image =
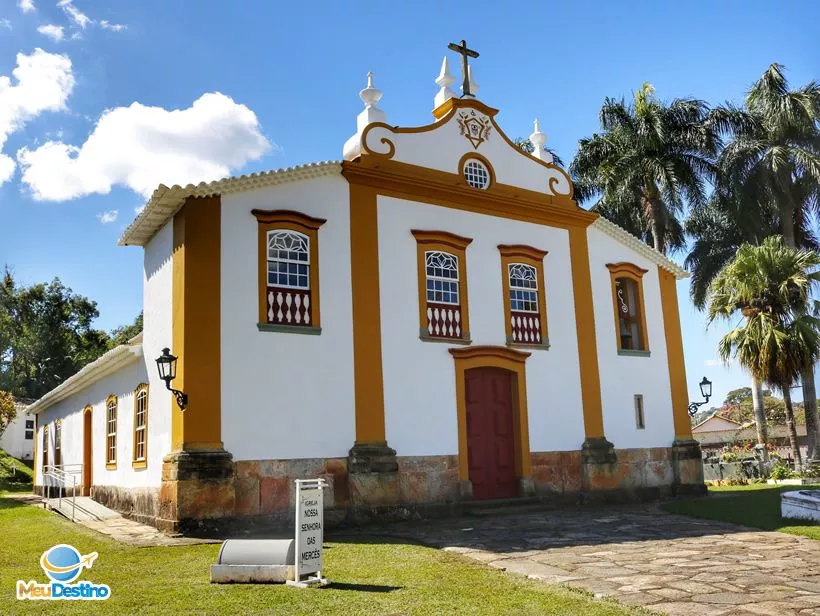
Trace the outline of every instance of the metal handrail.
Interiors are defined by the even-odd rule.
[[[83,464],[69,464],[67,465],[48,465],[44,466],[44,477],[48,477],[61,484],[58,494],[58,507],[62,512],[62,491],[67,488],[67,484],[69,479],[71,480],[72,490],[71,494],[72,504],[72,510],[71,521],[75,521],[77,475],[83,476]],[[52,487],[49,484],[48,488]]]

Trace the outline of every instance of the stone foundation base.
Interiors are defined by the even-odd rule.
[[[326,525],[330,527],[379,520],[414,519],[458,513],[472,498],[472,482],[459,479],[458,455],[428,456],[394,456],[386,448],[353,450],[347,458],[233,461],[229,453],[221,450],[172,453],[164,458],[161,488],[128,489],[111,486],[94,486],[92,496],[103,504],[141,522],[152,524],[163,530],[194,535],[226,536],[251,530],[291,531],[294,523],[295,499],[295,479],[324,478],[328,485],[324,495]],[[588,440],[580,451],[531,452],[531,476],[519,478],[519,495],[555,505],[638,501],[685,493],[698,493],[704,490],[699,446],[691,441],[664,448],[616,449],[605,439]]]
[[[95,486],[91,490],[92,498],[101,504],[120,513],[124,516],[139,522],[156,526],[159,509],[159,502],[160,488],[125,488],[117,486]]]

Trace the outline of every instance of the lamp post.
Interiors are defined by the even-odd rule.
[[[187,394],[184,393],[171,387],[171,381],[175,379],[176,375],[176,369],[177,357],[171,354],[169,348],[165,347],[162,351],[162,355],[154,361],[156,361],[160,378],[165,382],[167,389],[173,393],[175,397],[180,410],[184,411],[187,404]]]
[[[712,382],[710,381],[704,376],[699,385],[701,393],[704,398],[703,402],[691,402],[688,406],[688,414],[693,417],[697,412],[698,408],[708,402],[712,394]]]

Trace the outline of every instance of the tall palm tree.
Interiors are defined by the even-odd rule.
[[[758,247],[747,244],[740,246],[735,257],[716,275],[709,288],[707,300],[709,324],[719,317],[728,320],[741,314],[744,320],[721,339],[718,350],[725,362],[734,357],[759,382],[764,382],[785,392],[807,366],[813,366],[820,354],[820,320],[814,316],[814,303],[811,297],[812,288],[820,279],[820,255],[814,251],[794,249],[786,245],[780,236],[771,236]],[[793,410],[787,403],[787,420],[793,447],[797,447]],[[757,417],[759,444],[766,444],[765,417]],[[800,460],[799,449],[795,449],[795,460]]]
[[[601,133],[580,140],[578,153],[570,166],[578,197],[584,201],[595,199],[592,208],[643,238],[651,238],[651,245],[663,253],[682,245],[682,235],[678,221],[684,210],[684,204],[701,205],[706,202],[707,182],[714,173],[713,160],[721,144],[712,123],[707,122],[708,108],[704,102],[696,99],[677,99],[667,105],[658,100],[651,85],[645,82],[628,105],[624,100],[606,99],[600,111]]]
[[[777,217],[781,233],[787,246],[807,246],[805,232],[811,216],[820,213],[820,84],[813,81],[800,88],[791,89],[780,64],[772,64],[747,92],[743,109],[729,104],[717,108],[710,113],[709,123],[720,134],[731,138],[718,159],[718,178],[716,193],[723,196],[730,195],[743,207],[738,214],[750,224],[762,221],[761,230],[768,227],[765,221]],[[815,461],[820,460],[820,423],[817,412],[814,366],[807,366],[801,376],[808,434]]]

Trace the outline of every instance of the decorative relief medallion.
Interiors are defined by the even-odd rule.
[[[484,141],[488,140],[491,127],[490,119],[486,116],[477,112],[472,109],[459,111],[457,118],[457,122],[461,130],[460,134],[465,136],[472,144],[476,150]]]

